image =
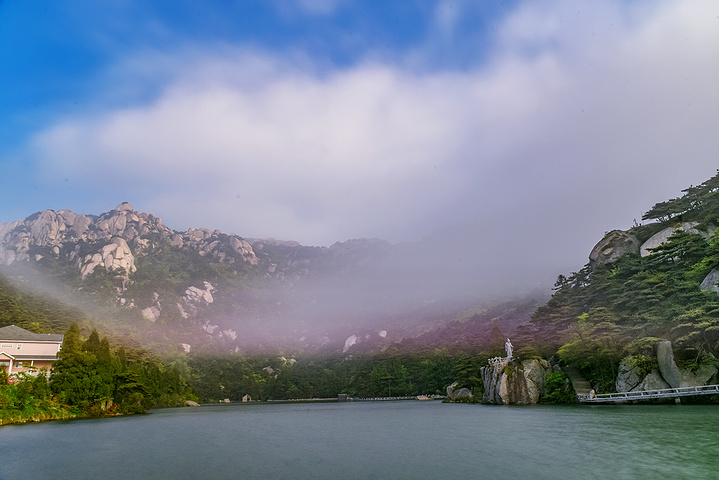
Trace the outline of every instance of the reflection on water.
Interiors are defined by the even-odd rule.
[[[438,478],[459,475],[469,478],[555,479],[560,478],[715,478],[718,465],[719,406],[635,406],[501,407],[405,401],[401,402],[206,406],[195,408],[159,410],[144,416],[0,427],[0,479],[142,479],[241,478],[245,479]]]

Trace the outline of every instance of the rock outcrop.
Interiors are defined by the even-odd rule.
[[[590,262],[593,268],[614,262],[624,255],[632,253],[637,255],[640,250],[640,243],[636,236],[628,232],[619,230],[613,230],[606,235],[603,239],[594,246],[589,256]]]
[[[342,352],[346,353],[352,349],[352,353],[356,352],[358,348],[364,351],[381,345],[385,345],[391,340],[388,336],[387,330],[375,330],[371,331],[367,331],[350,335],[345,339]]]
[[[664,389],[671,388],[669,384],[663,378],[658,370],[651,370],[642,380],[640,384],[635,387],[632,391],[643,391]]]
[[[695,222],[684,222],[674,226],[665,228],[651,237],[640,246],[640,255],[643,257],[650,255],[652,253],[650,250],[659,246],[667,241],[676,231],[681,230],[685,231],[689,233],[699,234],[707,238],[712,235],[707,232],[698,230],[695,228],[698,224]]]
[[[550,369],[548,362],[541,359],[532,359],[521,361],[511,359],[507,361],[496,362],[482,368],[481,373],[485,389],[482,401],[489,404],[520,405],[537,404],[543,392],[545,378]]]
[[[617,377],[615,382],[616,392],[629,392],[636,388],[640,385],[645,376],[644,372],[639,364],[635,362],[633,355],[623,358],[619,365]]]
[[[626,357],[620,362],[619,371],[616,381],[616,392],[640,391],[697,386],[716,383],[719,370],[714,365],[703,365],[694,370],[679,368],[675,362],[671,342],[667,340],[657,342],[655,349],[658,368],[646,374],[636,362],[632,356]]]
[[[358,342],[359,338],[355,335],[350,335],[345,341],[342,352],[345,353],[353,346]]]
[[[463,398],[470,399],[474,396],[469,389],[464,387],[457,389],[458,384],[459,383],[455,382],[446,388],[447,398],[452,401],[456,401]]]
[[[142,254],[164,242],[178,248],[186,247],[196,250],[199,254],[228,265],[246,263],[250,265],[258,265],[258,259],[248,241],[235,235],[226,235],[218,230],[190,229],[186,232],[176,232],[163,225],[162,220],[154,215],[135,211],[131,205],[126,202],[99,216],[77,214],[68,210],[44,210],[22,220],[0,225],[0,262],[7,265],[48,255],[59,257],[62,251],[73,250],[68,255],[77,257],[85,245],[97,245],[96,253],[83,255],[77,259],[78,268],[83,277],[89,274],[98,266],[103,266],[110,271],[124,268],[128,274],[133,266],[128,255]],[[30,251],[37,251],[37,256],[30,257]]]
[[[675,362],[671,342],[667,340],[656,343],[656,353],[659,370],[664,380],[673,388],[677,388],[681,386],[681,374],[678,367]]]
[[[700,285],[700,287],[702,290],[719,292],[719,268],[713,268],[709,273],[704,279]]]
[[[120,272],[124,277],[136,271],[135,263],[135,259],[126,241],[121,237],[115,237],[107,244],[101,247],[97,253],[86,255],[83,259],[78,259],[77,263],[81,276],[84,278],[88,275],[93,273],[96,267],[100,266],[105,268],[107,272]]]
[[[203,304],[207,305],[214,302],[213,292],[215,292],[215,288],[209,282],[205,281],[202,288],[195,286],[191,286],[186,289],[183,299],[187,305],[194,309],[196,309],[198,305]]]
[[[712,365],[703,365],[694,370],[694,371],[686,369],[680,369],[680,384],[682,387],[703,385],[710,384],[717,384],[717,378],[718,368]]]

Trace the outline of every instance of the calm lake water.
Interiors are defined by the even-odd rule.
[[[564,406],[504,407],[404,401],[390,402],[205,406],[198,408],[164,409],[142,416],[7,426],[0,428],[0,480],[35,479],[389,479],[452,478],[522,479],[627,478],[719,478],[719,406]]]

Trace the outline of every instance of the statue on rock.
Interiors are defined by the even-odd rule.
[[[508,337],[505,344],[505,348],[507,356],[506,358],[508,359],[512,358],[513,346],[509,338]]]

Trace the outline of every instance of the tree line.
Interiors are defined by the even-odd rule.
[[[193,356],[188,359],[188,366],[192,376],[190,382],[197,396],[203,401],[216,401],[226,399],[239,402],[245,395],[250,395],[253,400],[277,400],[319,398],[333,398],[342,393],[357,397],[411,396],[425,394],[445,394],[447,386],[456,381],[481,398],[482,390],[480,368],[487,364],[487,356],[443,350],[437,350],[433,353],[414,353],[386,352],[381,354],[353,356],[341,355],[316,355],[287,358],[283,356],[259,356],[227,355]]]
[[[188,399],[195,399],[180,365],[174,365],[166,360],[161,360],[142,350],[120,348],[112,349],[106,336],[101,338],[96,329],[85,339],[76,323],[72,324],[65,334],[61,350],[51,372],[41,371],[31,374],[19,373],[9,376],[5,370],[0,371],[0,420],[5,422],[38,419],[96,416],[107,414],[132,414],[146,412],[149,408],[181,405]]]

